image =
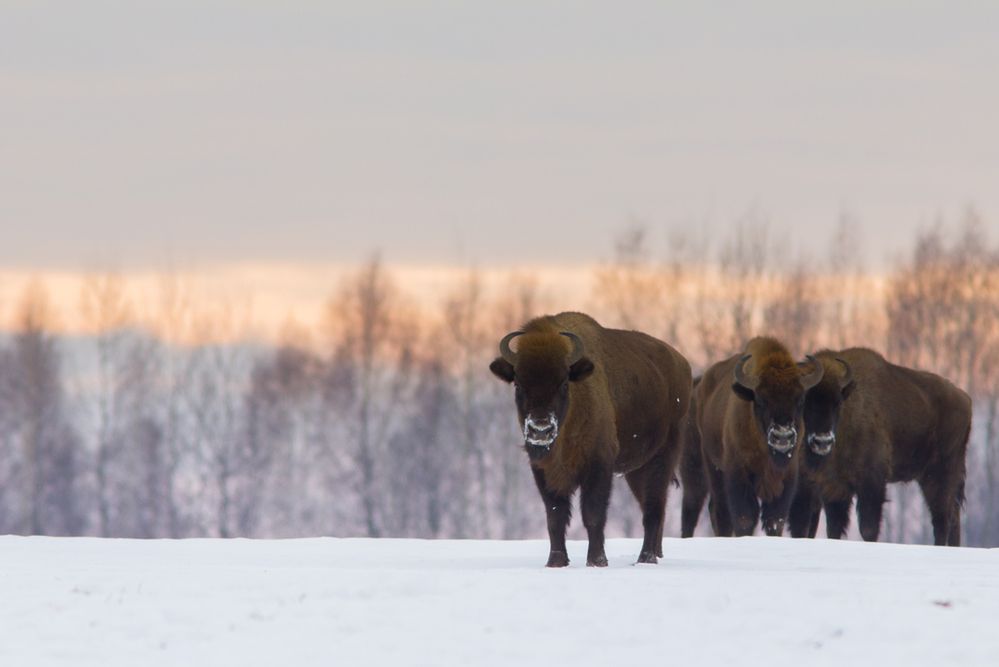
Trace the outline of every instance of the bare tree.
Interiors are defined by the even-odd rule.
[[[377,257],[370,261],[344,284],[328,308],[328,318],[338,353],[353,370],[354,384],[351,409],[345,416],[349,419],[353,430],[357,471],[357,489],[362,505],[365,533],[374,538],[382,534],[382,520],[379,510],[384,488],[378,467],[388,464],[382,456],[395,419],[400,415],[399,400],[410,384],[413,332],[408,313],[394,284]]]
[[[148,352],[160,389],[157,393],[158,413],[155,418],[160,427],[159,445],[161,473],[157,477],[156,496],[159,500],[166,526],[165,534],[173,538],[179,538],[188,534],[188,521],[184,514],[178,487],[181,473],[193,450],[193,421],[185,409],[188,404],[184,399],[192,382],[193,369],[192,356],[179,346],[191,341],[193,320],[189,289],[174,274],[165,274],[160,281],[156,310],[150,328],[157,332],[157,342]]]
[[[13,411],[16,437],[20,442],[20,463],[18,476],[22,479],[20,532],[27,534],[79,534],[85,528],[79,487],[80,443],[66,416],[60,357],[55,340],[47,330],[51,316],[47,294],[39,284],[30,284],[22,297],[17,331],[14,336],[11,369],[16,399]]]
[[[790,271],[776,278],[777,286],[769,301],[764,307],[764,320],[767,332],[778,337],[797,354],[802,354],[815,349],[818,345],[818,332],[821,314],[821,306],[817,279],[809,267],[810,263],[806,260],[798,262]]]
[[[96,424],[94,466],[98,512],[98,534],[105,537],[110,535],[112,494],[109,481],[110,470],[117,448],[121,443],[119,422],[122,417],[122,365],[127,325],[130,319],[129,308],[124,291],[124,282],[119,274],[92,275],[85,280],[81,295],[81,319],[93,331],[97,357],[95,385],[93,392]]]
[[[456,535],[460,537],[472,536],[485,538],[491,536],[489,499],[492,494],[489,471],[491,466],[490,453],[484,440],[486,421],[483,400],[486,385],[491,379],[483,373],[491,358],[488,342],[491,336],[485,328],[483,295],[479,275],[473,269],[446,299],[443,308],[444,320],[435,344],[448,352],[436,361],[447,365],[455,387],[454,410],[455,434],[458,440],[452,452],[460,463],[458,474],[462,481],[454,513]]]
[[[751,212],[736,224],[732,234],[722,245],[719,262],[726,290],[730,295],[728,316],[730,335],[728,349],[732,351],[737,350],[754,334],[754,314],[764,301],[766,289],[764,281],[768,273],[768,251],[770,244],[768,221]]]
[[[252,521],[257,497],[256,492],[262,485],[270,461],[268,448],[262,447],[259,440],[247,439],[244,397],[247,393],[253,361],[252,352],[244,346],[232,342],[202,343],[192,356],[192,382],[186,408],[193,417],[195,451],[213,488],[216,505],[214,520],[217,534],[221,537],[233,537],[241,522],[244,528]],[[203,318],[198,326],[204,340],[220,335],[223,341],[233,338],[225,332],[242,330],[237,323],[240,314],[223,312],[216,316]]]

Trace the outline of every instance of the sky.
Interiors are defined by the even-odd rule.
[[[974,206],[993,229],[999,226],[999,39],[999,4],[950,2],[740,3],[601,2],[226,2],[199,0],[65,3],[5,0],[0,12],[0,267],[23,269],[76,269],[106,264],[142,268],[170,263],[350,263],[380,250],[387,261],[411,263],[545,264],[591,262],[609,258],[614,235],[631,220],[643,220],[664,239],[669,228],[719,236],[747,214],[770,220],[778,242],[799,247],[823,239],[843,212],[859,221],[869,257],[875,260],[906,246],[915,230]]]

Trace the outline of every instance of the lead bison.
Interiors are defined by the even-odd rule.
[[[804,413],[808,448],[804,461],[803,480],[791,514],[790,528],[793,536],[815,535],[821,504],[825,507],[828,537],[838,539],[847,532],[850,508],[855,494],[861,535],[866,541],[877,541],[888,482],[918,481],[931,513],[935,544],[957,546],[960,542],[960,508],[964,500],[965,458],[972,417],[971,397],[938,375],[891,364],[876,352],[862,347],[838,351],[823,351],[816,354],[826,370],[824,380],[809,392]]]
[[[498,378],[515,385],[515,401],[532,472],[546,509],[550,546],[548,567],[563,567],[569,564],[564,537],[571,515],[571,496],[581,488],[580,506],[589,541],[586,565],[605,566],[604,529],[614,472],[623,473],[643,512],[644,540],[638,562],[654,564],[662,553],[662,534],[668,481],[672,478],[679,452],[678,432],[690,398],[691,374],[689,363],[674,348],[644,333],[604,328],[584,313],[563,313],[531,320],[520,330],[507,334],[499,344],[501,354],[489,367]],[[510,348],[516,339],[517,351]]]
[[[684,488],[681,535],[688,537],[693,534],[705,497],[710,493],[710,515],[715,534],[721,536],[752,534],[762,513],[764,531],[769,535],[781,535],[797,485],[799,433],[803,433],[802,416],[806,392],[822,379],[823,367],[811,356],[806,363],[796,363],[783,344],[773,338],[760,337],[749,340],[743,353],[712,365],[705,373],[694,391],[692,420],[685,431],[681,478]]]

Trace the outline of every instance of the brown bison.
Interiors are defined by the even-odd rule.
[[[826,370],[823,381],[807,394],[804,419],[808,446],[804,460],[803,481],[791,513],[790,524],[792,536],[814,536],[821,504],[825,508],[828,538],[840,539],[847,531],[850,507],[856,494],[860,533],[866,541],[877,541],[888,482],[917,481],[931,513],[935,544],[957,546],[960,542],[960,508],[964,500],[965,458],[972,417],[971,397],[940,376],[891,364],[875,351],[858,347],[837,352],[823,351],[816,354]]]
[[[490,364],[491,373],[515,386],[515,401],[532,472],[546,509],[550,545],[549,568],[569,565],[564,538],[570,519],[572,494],[579,488],[582,519],[588,534],[587,566],[605,566],[604,529],[614,472],[623,473],[643,512],[644,541],[638,562],[655,563],[662,554],[662,534],[668,481],[672,478],[679,452],[678,439],[681,419],[688,409],[692,374],[688,362],[673,347],[640,332],[607,329],[585,314],[571,312],[531,319],[521,330],[507,334],[499,344],[501,355]],[[516,339],[517,351],[510,349]]]
[[[685,433],[685,454],[680,473],[684,488],[682,535],[692,536],[705,496],[711,492],[710,511],[714,532],[720,536],[752,534],[762,513],[763,526],[767,535],[781,535],[797,487],[798,435],[803,432],[802,417],[806,392],[820,381],[824,368],[812,357],[805,363],[796,363],[783,344],[773,338],[759,337],[748,342],[743,353],[713,365],[705,372],[694,393],[692,422]]]

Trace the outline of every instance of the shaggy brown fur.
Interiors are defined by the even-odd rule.
[[[640,332],[607,329],[585,314],[572,312],[536,318],[523,327],[524,334],[515,338],[516,365],[500,356],[489,367],[499,378],[516,384],[515,398],[521,425],[529,417],[557,416],[558,434],[550,448],[526,445],[535,479],[546,508],[551,548],[548,566],[566,566],[565,531],[569,521],[571,496],[580,488],[582,517],[589,535],[588,565],[606,565],[603,534],[613,472],[623,473],[642,509],[645,537],[639,562],[654,562],[662,553],[662,532],[668,481],[672,478],[679,452],[678,440],[681,417],[687,412],[690,397],[691,375],[689,364],[680,353],[665,343]],[[570,367],[568,362],[573,343],[561,332],[572,332],[582,341],[585,357]]]
[[[710,492],[710,514],[715,533],[720,536],[752,534],[761,514],[767,535],[781,535],[796,485],[800,445],[796,442],[789,452],[778,452],[768,444],[768,429],[772,424],[793,425],[797,434],[803,433],[801,414],[805,391],[803,379],[817,370],[811,363],[797,364],[782,343],[773,338],[761,337],[748,342],[743,353],[715,364],[706,371],[694,393],[693,431],[689,429],[685,447],[687,456],[682,467],[684,493],[683,536],[692,536],[705,496]],[[746,375],[760,380],[754,390],[750,390],[734,381],[737,366],[746,355],[751,355],[743,366]]]
[[[960,508],[964,497],[965,459],[972,415],[970,396],[940,376],[891,364],[875,351],[863,348],[851,348],[837,352],[823,351],[816,355],[827,369],[823,381],[808,394],[805,414],[807,435],[835,431],[835,442],[830,453],[823,457],[808,449],[804,458],[803,483],[792,511],[791,526],[793,536],[815,535],[820,502],[825,505],[828,537],[837,539],[845,535],[854,494],[858,499],[857,510],[862,538],[872,542],[878,539],[887,482],[918,481],[931,513],[935,544],[960,545]],[[839,380],[847,370],[837,359],[845,361],[853,371],[854,387],[843,400]]]

